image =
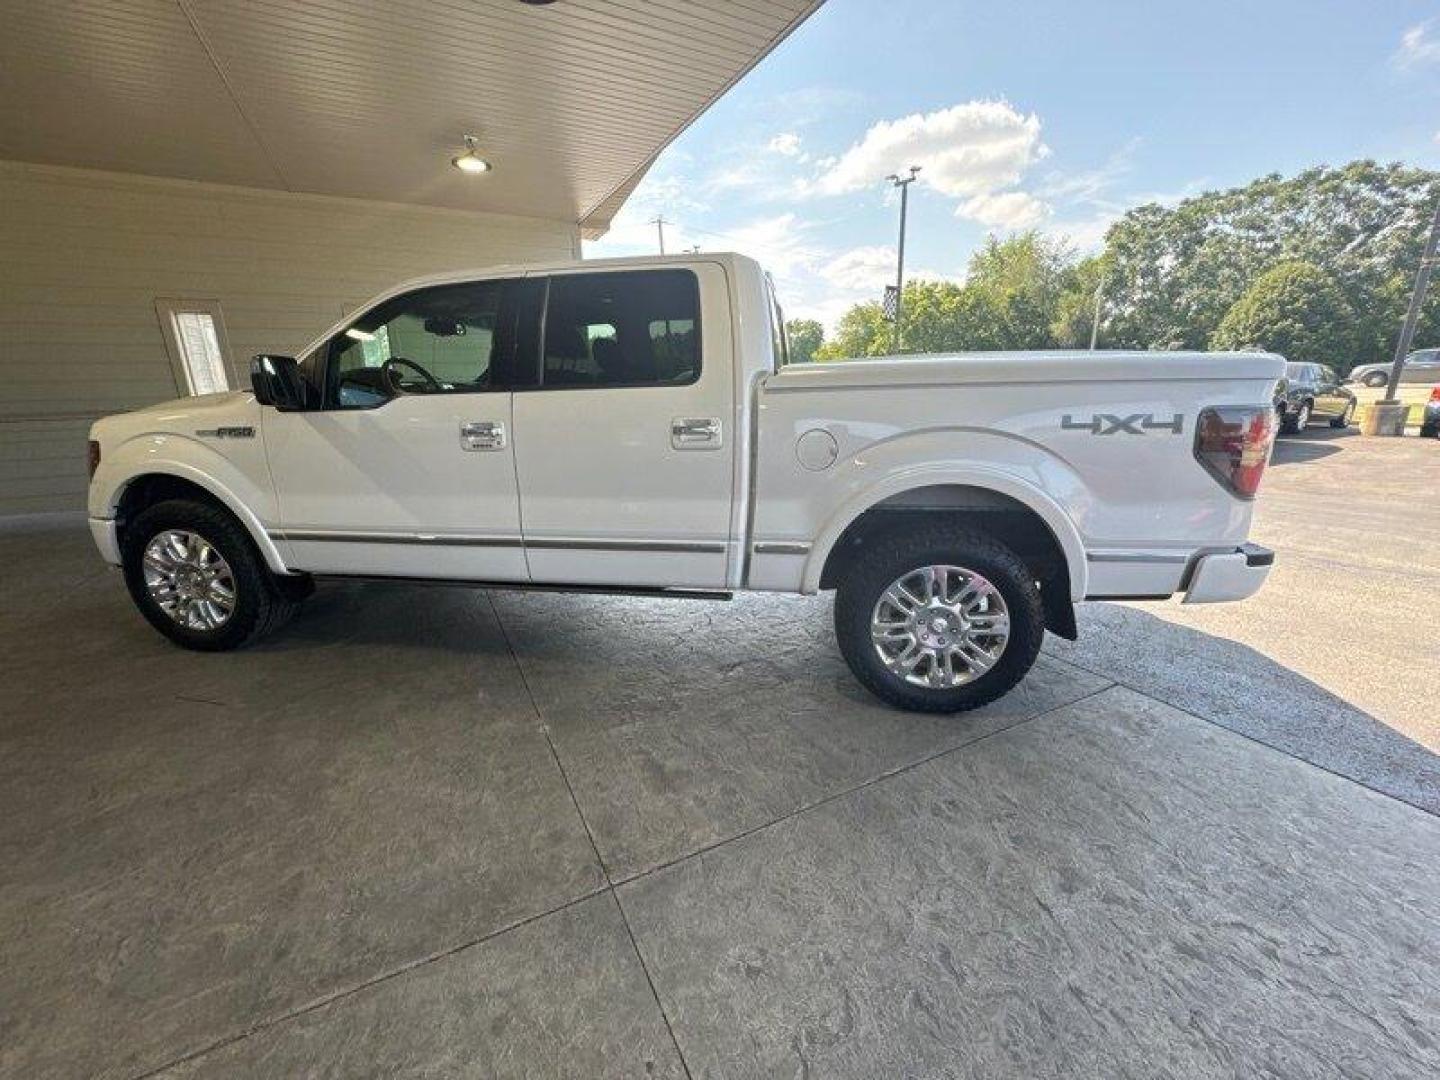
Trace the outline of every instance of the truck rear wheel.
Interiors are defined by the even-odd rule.
[[[904,709],[929,712],[956,712],[978,707],[1003,695],[1024,677],[1039,654],[1045,627],[1040,594],[1032,573],[1013,551],[981,533],[936,528],[896,533],[878,538],[857,555],[840,578],[835,603],[835,625],[839,647],[856,678],[880,699]]]
[[[244,646],[284,624],[296,609],[301,591],[288,588],[271,574],[242,526],[227,511],[200,501],[178,499],[161,502],[145,509],[126,525],[122,557],[126,584],[137,607],[155,629],[181,646],[199,651],[222,651]]]

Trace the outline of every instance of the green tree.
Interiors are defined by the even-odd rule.
[[[1339,168],[1317,167],[1287,179],[1274,174],[1235,189],[1203,193],[1172,208],[1151,204],[1131,210],[1107,233],[1106,253],[1112,272],[1107,289],[1105,339],[1117,345],[1147,348],[1204,348],[1234,305],[1263,273],[1280,261],[1300,260],[1323,269],[1344,295],[1355,315],[1353,356],[1329,358],[1344,370],[1354,363],[1385,359],[1392,348],[1423,245],[1427,220],[1440,196],[1440,173],[1359,160]],[[1440,339],[1440,299],[1429,302],[1418,343]]]
[[[902,308],[904,352],[927,353],[982,350],[1040,349],[1055,346],[1052,330],[1062,296],[1066,295],[1076,270],[1074,256],[1066,245],[1031,231],[1002,239],[990,238],[971,259],[965,283],[919,280],[906,283]],[[893,352],[893,325],[885,320],[879,303],[856,305],[842,317],[835,338],[820,349],[821,359],[883,355]]]
[[[1057,301],[1050,329],[1055,345],[1062,348],[1088,348],[1094,323],[1097,293],[1104,310],[1102,283],[1107,282],[1110,273],[1108,261],[1102,256],[1092,256],[1077,263],[1067,274],[1064,287]],[[1103,320],[1097,343],[1098,347],[1108,347]]]
[[[1259,347],[1282,354],[1289,360],[1333,364],[1344,363],[1356,348],[1356,316],[1347,299],[1331,277],[1307,262],[1292,260],[1279,263],[1263,273],[1225,315],[1209,341],[1211,348],[1236,349]]]
[[[1001,240],[991,236],[970,260],[965,283],[970,319],[966,334],[971,343],[960,347],[976,349],[1041,349],[1054,347],[1051,325],[1057,315],[1058,305],[1074,269],[1074,255],[1066,245],[1030,230]]]
[[[839,320],[834,338],[825,341],[817,351],[816,359],[822,361],[884,355],[890,351],[893,337],[892,325],[885,317],[880,303],[872,301],[852,307]]]
[[[785,327],[788,339],[789,357],[791,363],[807,363],[814,360],[823,343],[824,333],[822,324],[815,320],[795,319],[787,322]]]

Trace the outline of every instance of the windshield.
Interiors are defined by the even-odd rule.
[[[1285,373],[1287,378],[1292,380],[1305,378],[1306,372],[1306,364],[1293,363],[1287,363]]]

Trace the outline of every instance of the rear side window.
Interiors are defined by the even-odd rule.
[[[551,279],[545,317],[543,383],[546,388],[678,386],[696,382],[700,373],[700,321],[698,281],[693,273],[681,268],[556,276]]]

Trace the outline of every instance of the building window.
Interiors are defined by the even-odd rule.
[[[229,369],[227,360],[223,324],[218,303],[209,301],[156,300],[156,308],[178,389],[182,396],[195,396],[226,391],[230,388]]]

